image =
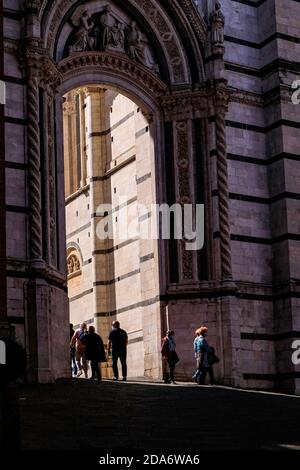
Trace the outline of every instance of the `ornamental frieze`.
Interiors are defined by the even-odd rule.
[[[117,72],[121,76],[125,76],[131,80],[135,80],[143,87],[157,96],[160,96],[165,93],[167,86],[154,73],[143,66],[130,60],[128,57],[111,52],[82,52],[70,56],[62,60],[58,65],[59,72],[63,75],[63,79],[67,79],[69,71],[72,75],[75,69],[79,74],[82,69],[86,72],[88,67],[94,68],[95,66],[101,68],[102,71],[108,70]]]

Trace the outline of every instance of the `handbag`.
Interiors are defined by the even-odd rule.
[[[211,352],[209,354],[210,358],[210,362],[212,366],[213,365],[220,362],[220,359],[216,356],[215,351],[215,350],[212,346],[211,348]]]
[[[179,362],[179,358],[176,352],[177,351],[172,351],[172,353],[171,358],[174,363],[175,364]]]

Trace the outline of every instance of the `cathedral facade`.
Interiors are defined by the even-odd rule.
[[[29,361],[25,379],[30,382],[49,382],[69,375],[69,322],[77,326],[83,321],[95,326],[105,341],[115,318],[128,333],[128,372],[131,377],[145,376],[157,379],[162,376],[161,340],[168,328],[174,330],[179,358],[177,378],[189,381],[194,370],[193,342],[195,329],[204,324],[209,328],[209,340],[220,358],[215,375],[220,384],[300,393],[300,368],[293,359],[293,341],[300,337],[300,164],[299,145],[300,109],[292,94],[300,72],[300,3],[293,0],[183,0],[43,0],[4,0],[3,66],[6,97],[3,120],[5,165],[0,173],[3,205],[1,254],[2,272],[0,327],[3,335],[13,331],[17,340],[25,345]],[[155,208],[175,206],[204,207],[204,246],[190,251],[187,239],[175,237],[172,229],[169,238],[145,236]],[[100,236],[110,227],[112,236]]]

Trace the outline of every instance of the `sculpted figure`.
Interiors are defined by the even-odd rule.
[[[215,4],[215,11],[212,15],[211,17],[212,29],[212,44],[217,44],[222,45],[224,42],[224,16],[221,10],[221,6],[218,0],[217,0]]]
[[[146,59],[145,52],[145,48],[146,42],[142,36],[141,31],[137,28],[136,22],[132,21],[130,25],[127,37],[128,47],[128,53],[131,59],[135,60],[139,62],[144,65],[148,65]]]
[[[94,37],[90,36],[90,34],[95,25],[93,21],[89,16],[87,11],[84,11],[81,16],[79,22],[79,29],[75,36],[75,41],[74,45],[70,46],[70,52],[80,52],[89,50],[93,50],[95,46],[96,40]]]
[[[147,46],[148,42],[146,37],[142,33],[139,29],[135,21],[131,21],[127,35],[128,54],[131,59],[135,60],[145,66],[151,69],[154,73],[159,73],[158,65],[154,63],[152,59]]]
[[[106,49],[110,47],[120,50],[124,51],[125,34],[124,33],[124,25],[116,20],[116,18],[112,14],[111,5],[106,5],[104,12],[100,19],[100,23],[103,29],[102,40],[102,49]]]

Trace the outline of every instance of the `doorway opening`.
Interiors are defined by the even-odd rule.
[[[106,344],[112,321],[118,320],[128,334],[128,377],[150,376],[158,378],[160,365],[159,355],[160,331],[159,281],[157,239],[142,239],[138,236],[143,230],[143,224],[148,223],[151,214],[148,209],[156,201],[155,174],[155,146],[148,115],[140,106],[117,90],[103,85],[88,85],[70,91],[64,95],[63,108],[66,237],[68,288],[70,323],[77,327],[83,322],[94,326]],[[111,372],[108,367],[102,374],[110,377]]]

